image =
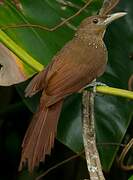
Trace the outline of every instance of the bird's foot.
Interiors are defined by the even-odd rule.
[[[92,87],[93,88],[93,92],[96,93],[96,87],[99,86],[108,86],[104,83],[100,82],[97,82],[95,81],[91,83],[86,86],[85,88],[89,88],[87,87],[91,88]]]
[[[104,83],[100,82],[97,82],[95,81],[91,83],[84,87],[86,88],[90,87],[88,88],[93,88],[93,92],[96,93],[96,87],[99,86],[108,86]]]
[[[108,86],[104,83],[95,81],[85,86],[84,88],[90,88],[93,87],[91,88],[98,86]]]
[[[93,81],[93,82],[85,86],[84,88],[80,89],[79,93],[82,93],[84,89],[89,88],[93,88],[93,92],[96,93],[96,87],[99,86],[107,86],[105,83]]]

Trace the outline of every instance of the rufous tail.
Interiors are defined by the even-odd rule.
[[[25,137],[23,141],[22,148],[22,153],[21,160],[19,168],[20,171],[23,167],[23,166],[27,164],[29,172],[33,172],[35,166],[36,167],[39,165],[40,161],[44,161],[45,157],[46,154],[50,154],[52,148],[54,144],[54,141],[56,133],[57,125],[61,109],[63,101],[60,101],[55,104],[47,108],[46,106],[45,108],[45,102],[41,104],[38,110],[35,114],[27,131]]]

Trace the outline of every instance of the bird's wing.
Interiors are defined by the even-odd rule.
[[[45,82],[46,76],[48,71],[48,67],[46,67],[46,68],[36,75],[31,81],[28,85],[25,90],[25,97],[31,97],[36,94],[36,93],[40,91],[44,88],[46,83]]]
[[[38,92],[44,89],[45,89],[45,88],[47,85],[47,80],[45,79],[48,79],[48,72],[52,65],[53,65],[54,61],[52,62],[45,68],[34,77],[28,85],[25,90],[25,97],[31,97],[37,93]],[[53,73],[52,74],[53,76]]]
[[[41,72],[36,76],[33,79],[28,86],[26,90],[26,94],[27,96],[31,96],[43,89],[45,90],[43,92],[45,100],[45,104],[46,106],[50,106],[55,103],[69,95],[80,90],[82,88],[89,83],[103,72],[105,68],[106,60],[104,52],[104,50],[102,47],[98,48],[96,48],[92,46],[87,46],[84,42],[77,40],[79,41],[73,39],[73,40],[68,43],[61,49],[52,60],[52,61],[46,69]]]
[[[99,48],[98,50],[93,47],[83,46],[84,45],[81,41],[80,43],[73,45],[75,44],[67,44],[67,46],[63,48],[63,49],[55,58],[53,65],[50,70],[49,69],[48,75],[55,74],[48,81],[47,87],[44,92],[45,98],[45,102],[46,106],[49,106],[53,104],[66,97],[66,96],[78,91],[86,85],[88,84],[100,74],[104,71],[106,62],[105,54],[103,52],[103,48]]]

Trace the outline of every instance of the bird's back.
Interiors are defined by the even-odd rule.
[[[48,96],[49,94],[49,96],[48,100],[50,105],[54,103],[60,99],[65,97],[70,94],[79,90],[89,83],[94,79],[103,73],[104,71],[107,59],[107,52],[103,42],[99,43],[100,42],[87,41],[87,42],[80,39],[74,38],[73,40],[66,44],[60,52],[60,53],[56,55],[53,59],[53,62],[47,76],[47,87],[45,91]]]

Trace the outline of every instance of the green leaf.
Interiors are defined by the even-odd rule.
[[[129,180],[133,180],[133,176],[132,175],[129,179]]]
[[[123,98],[109,96],[97,95],[96,97],[95,107],[97,143],[101,143],[98,147],[103,168],[105,171],[109,171],[110,168],[115,157],[119,147],[108,144],[116,142],[120,144],[130,123],[133,110],[131,101]],[[132,54],[133,49],[132,45],[133,41],[132,21],[133,15],[132,11],[133,5],[130,0],[126,1],[122,0],[117,9],[122,11],[124,10],[128,11],[127,17],[121,19],[110,25],[106,34],[105,40],[109,53],[109,62],[105,74],[99,79],[111,86],[127,89],[128,80],[133,71],[133,62],[129,59],[129,55]],[[72,29],[66,25],[53,32],[48,32],[36,29],[30,28],[9,29],[4,32],[19,46],[24,50],[32,57],[42,64],[47,65],[55,54],[63,47],[65,43],[73,37],[74,33],[73,29]],[[21,0],[22,8],[22,12],[18,11],[11,3],[10,1],[6,1],[5,5],[0,6],[0,25],[30,23],[44,25],[48,27],[53,27],[61,21],[61,17],[65,18],[75,13],[77,9],[70,7],[63,8],[65,7],[56,1],[46,0],[45,1],[39,0],[35,1],[27,0]],[[75,152],[79,152],[83,149],[81,115],[81,95],[75,94],[66,99],[63,108],[59,122],[57,138]],[[92,3],[90,7],[79,16],[75,18],[70,22],[73,26],[77,26],[86,16],[96,13],[100,7],[101,1],[99,0]],[[26,103],[32,111],[34,111],[38,100],[37,96],[30,99],[25,99],[23,96],[26,85],[19,84],[17,88]],[[72,0],[73,3],[78,4],[78,6],[83,6],[83,2],[79,0],[79,1]],[[32,73],[35,73],[34,69]]]

